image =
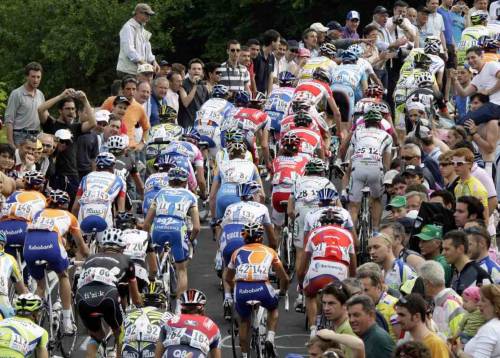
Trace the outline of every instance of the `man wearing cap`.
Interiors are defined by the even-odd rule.
[[[343,26],[342,33],[342,37],[346,39],[359,39],[359,34],[357,33],[357,29],[359,25],[360,21],[360,15],[358,11],[352,10],[347,13],[346,20],[346,24],[344,28]]]
[[[451,282],[452,273],[452,269],[446,260],[446,258],[441,254],[443,233],[442,232],[442,227],[437,225],[430,224],[424,226],[419,234],[414,235],[419,238],[419,245],[420,251],[423,257],[427,260],[433,260],[440,263],[445,273],[445,284],[448,288]]]
[[[171,72],[172,68],[171,64],[166,60],[161,60],[159,64],[160,70],[158,74],[158,76],[165,77]]]
[[[149,83],[150,84],[151,84],[154,76],[154,68],[151,64],[147,63],[146,64],[142,64],[138,66],[136,79],[139,83],[144,81]]]
[[[406,197],[402,196],[396,196],[391,199],[391,200],[387,206],[386,205],[386,210],[391,211],[393,220],[397,220],[406,216],[407,212],[406,208],[407,202]]]
[[[326,38],[327,32],[329,29],[328,27],[319,22],[315,22],[317,23],[313,23],[309,28],[317,32],[317,42],[318,46],[325,42]]]
[[[326,25],[329,29],[327,33],[327,37],[330,43],[336,46],[337,49],[347,49],[351,45],[357,43],[367,42],[368,40],[364,39],[342,38],[343,34],[342,32],[343,28],[339,22],[335,21],[331,21]]]
[[[402,175],[405,179],[407,186],[424,184],[424,180],[423,169],[419,166],[410,165],[406,165]]]
[[[137,4],[133,13],[134,16],[124,24],[120,31],[120,50],[116,69],[118,77],[122,77],[128,74],[136,76],[138,70],[138,66],[144,64],[152,64],[154,72],[158,72],[159,68],[151,49],[150,39],[152,34],[144,28],[151,16],[156,15],[149,5],[144,3]]]

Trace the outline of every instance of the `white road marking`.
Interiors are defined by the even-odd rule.
[[[308,338],[309,340],[309,335],[307,334],[287,334],[283,335],[275,336],[275,341],[276,341],[282,338],[299,337],[305,337],[307,342]],[[232,349],[231,341],[231,337],[232,336],[228,335],[221,340],[221,347],[223,348],[227,348]],[[286,350],[295,349],[301,349],[305,350],[306,349],[305,345],[299,346],[290,346],[288,345],[284,346],[276,345],[277,350],[278,349],[288,349]],[[224,342],[228,340],[230,340],[229,341],[228,345]]]

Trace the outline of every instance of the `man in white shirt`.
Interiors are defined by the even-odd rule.
[[[277,50],[274,51],[275,61],[275,63],[273,73],[273,81],[276,85],[277,84],[277,80],[279,73],[284,71],[288,71],[288,63],[286,58],[286,54],[288,49],[288,44],[286,40],[282,38],[281,37],[280,42],[280,43]]]
[[[489,11],[489,16],[491,21],[496,21],[500,16],[500,0],[498,0],[491,3]]]
[[[441,44],[446,44],[446,41],[444,33],[445,29],[444,21],[442,15],[437,12],[439,5],[439,0],[427,0],[426,5],[427,9],[431,12],[428,17],[428,20],[425,26],[425,31],[437,37],[441,40]],[[447,52],[443,49],[445,58],[447,58]]]

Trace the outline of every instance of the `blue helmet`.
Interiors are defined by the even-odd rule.
[[[245,197],[250,196],[258,192],[261,188],[260,184],[255,181],[249,181],[249,182],[238,184],[237,189],[237,195],[240,197]]]
[[[212,92],[212,97],[215,98],[225,98],[227,97],[229,93],[229,89],[227,86],[219,84],[218,84],[214,86]]]
[[[48,195],[50,202],[55,204],[62,205],[68,204],[70,202],[70,198],[67,192],[62,190],[56,189],[58,190],[51,190]]]
[[[237,91],[234,97],[234,101],[236,105],[243,106],[247,106],[250,101],[251,98],[249,93],[245,91]]]
[[[178,167],[173,167],[175,168],[171,168],[168,172],[169,181],[173,180],[177,180],[182,182],[186,182],[188,180],[189,174],[185,169]]]
[[[168,171],[172,168],[173,168],[177,166],[177,162],[174,156],[166,155],[168,154],[158,155],[154,163],[154,168],[158,171],[163,172]]]
[[[187,127],[183,129],[182,138],[186,138],[191,139],[197,142],[201,141],[201,137],[199,133],[196,128],[191,127]]]
[[[296,78],[291,72],[287,71],[283,71],[278,74],[278,79],[279,85],[283,87],[292,85]]]
[[[45,179],[44,175],[40,172],[36,170],[31,170],[27,172],[23,175],[23,180],[27,185],[32,186],[36,186],[41,185],[45,183]]]
[[[355,62],[357,61],[359,57],[358,56],[355,52],[348,50],[344,50],[340,56],[342,63],[350,63]]]
[[[358,56],[358,58],[362,56],[364,53],[364,48],[359,44],[352,44],[354,45],[350,45],[347,50],[352,52]]]
[[[0,244],[4,244],[5,245],[7,241],[7,237],[4,231],[0,231]]]
[[[102,152],[97,156],[95,160],[96,164],[96,167],[100,169],[105,169],[110,168],[115,165],[116,159],[114,155],[108,152]]]
[[[338,193],[335,189],[329,188],[324,188],[319,191],[318,192],[318,197],[319,201],[332,201],[337,199],[338,197]]]

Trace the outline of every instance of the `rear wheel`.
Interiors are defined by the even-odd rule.
[[[239,330],[238,321],[236,315],[236,313],[233,306],[233,312],[231,320],[231,327],[230,331],[231,337],[231,341],[233,356],[235,358],[239,358],[240,356],[240,351],[238,342],[237,342],[239,334]]]

